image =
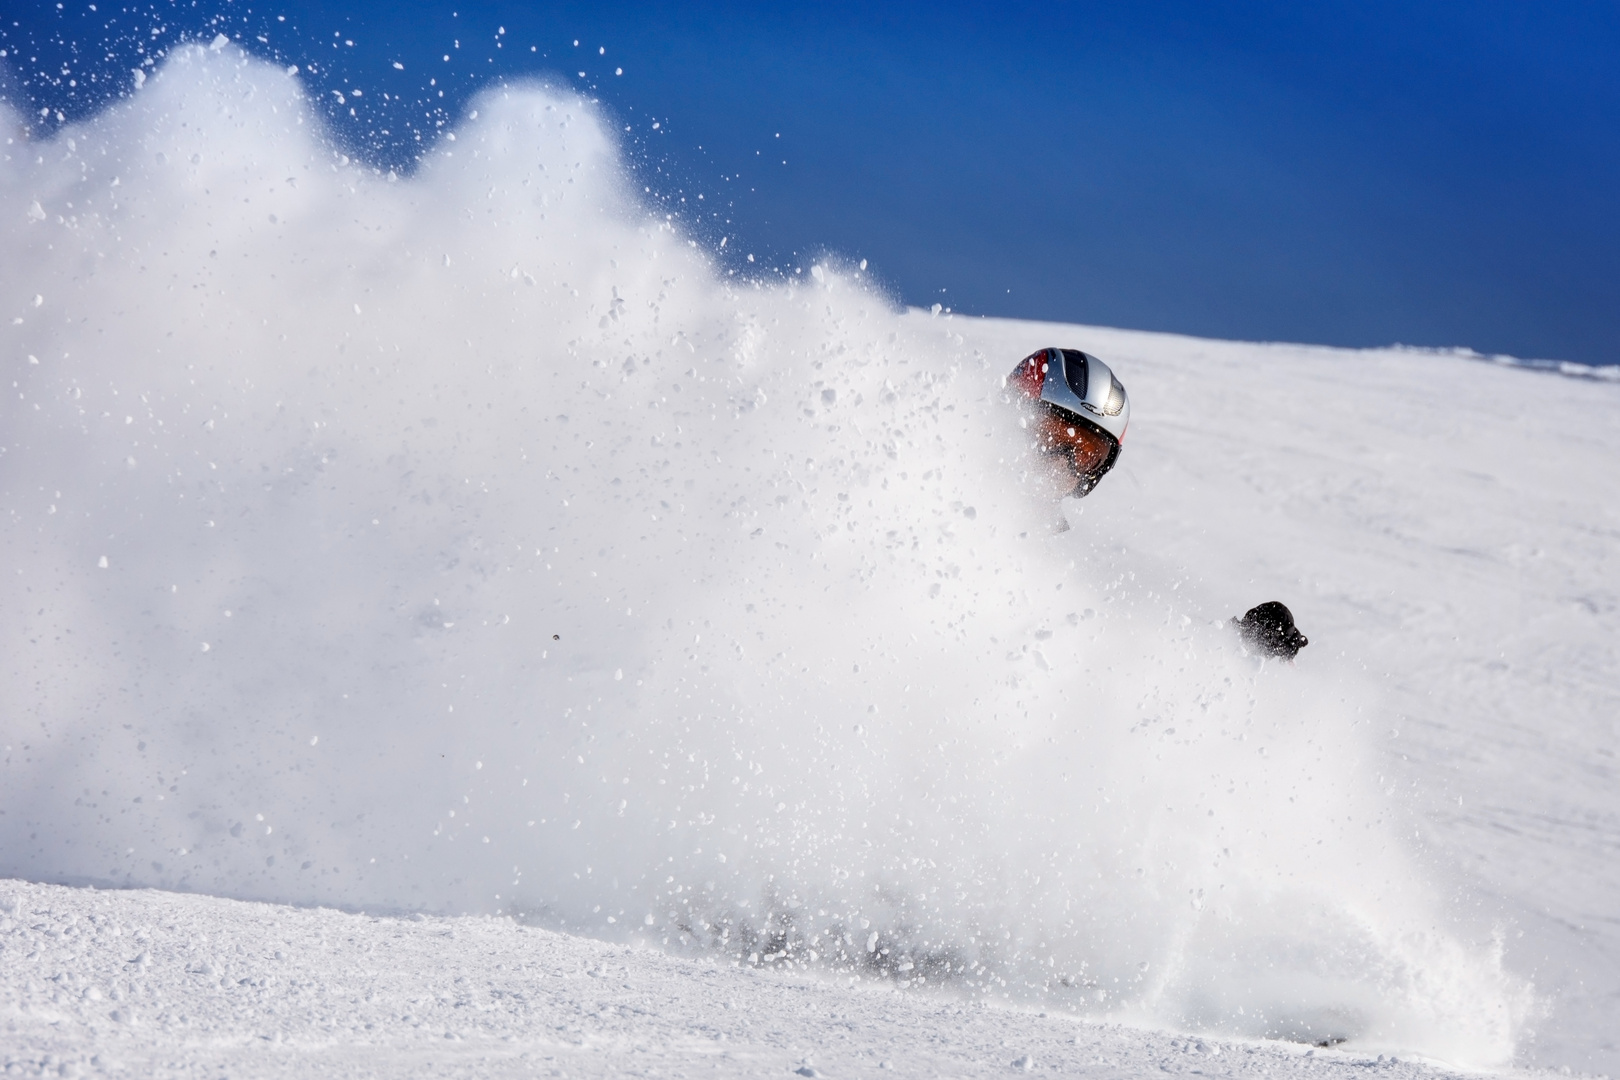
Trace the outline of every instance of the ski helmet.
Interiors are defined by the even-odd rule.
[[[1124,387],[1104,362],[1089,354],[1073,349],[1045,348],[1022,360],[1007,379],[1007,387],[1069,425],[1077,437],[1089,439],[1101,437],[1107,447],[1101,463],[1086,469],[1074,466],[1081,481],[1076,496],[1088,494],[1117,461],[1129,419],[1129,402]]]

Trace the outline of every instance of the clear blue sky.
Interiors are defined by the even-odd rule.
[[[450,3],[160,2],[5,0],[0,35],[11,69],[0,89],[38,121],[41,107],[80,116],[129,86],[134,64],[183,38],[226,32],[254,51],[303,67],[316,88],[362,85],[368,92],[354,119],[324,96],[339,140],[373,159],[406,166],[440,119],[454,120],[470,93],[494,80],[541,74],[596,95],[624,123],[634,166],[666,203],[702,192],[719,217],[687,223],[702,236],[780,266],[823,250],[867,260],[901,300],[977,313],[1076,321],[1227,337],[1367,345],[1401,342],[1601,363],[1620,362],[1620,5],[1613,3],[1120,3],[1015,5]]]

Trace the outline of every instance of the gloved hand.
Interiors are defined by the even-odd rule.
[[[1308,645],[1308,639],[1297,629],[1291,611],[1279,601],[1269,601],[1252,608],[1243,616],[1233,620],[1239,630],[1245,644],[1251,649],[1264,655],[1293,659],[1300,649]]]

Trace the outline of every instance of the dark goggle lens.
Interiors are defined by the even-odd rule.
[[[1042,452],[1053,454],[1061,453],[1068,457],[1076,472],[1083,475],[1098,474],[1106,470],[1116,450],[1116,444],[1111,437],[1078,418],[1057,410],[1049,410],[1042,416],[1036,434],[1038,445]]]

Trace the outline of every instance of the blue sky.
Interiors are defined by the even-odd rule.
[[[228,33],[256,52],[302,66],[315,89],[359,85],[368,91],[354,118],[325,96],[337,139],[373,159],[405,167],[441,121],[454,122],[472,92],[494,80],[540,74],[598,97],[623,123],[634,169],[699,236],[781,267],[825,251],[867,260],[900,300],[978,313],[1105,324],[1224,337],[1370,345],[1399,342],[1603,363],[1620,359],[1620,6],[1612,3],[1138,3],[950,5],[818,5],[219,2],[9,2],[0,23],[10,96],[46,131],[128,89],[131,68],[183,38]]]

